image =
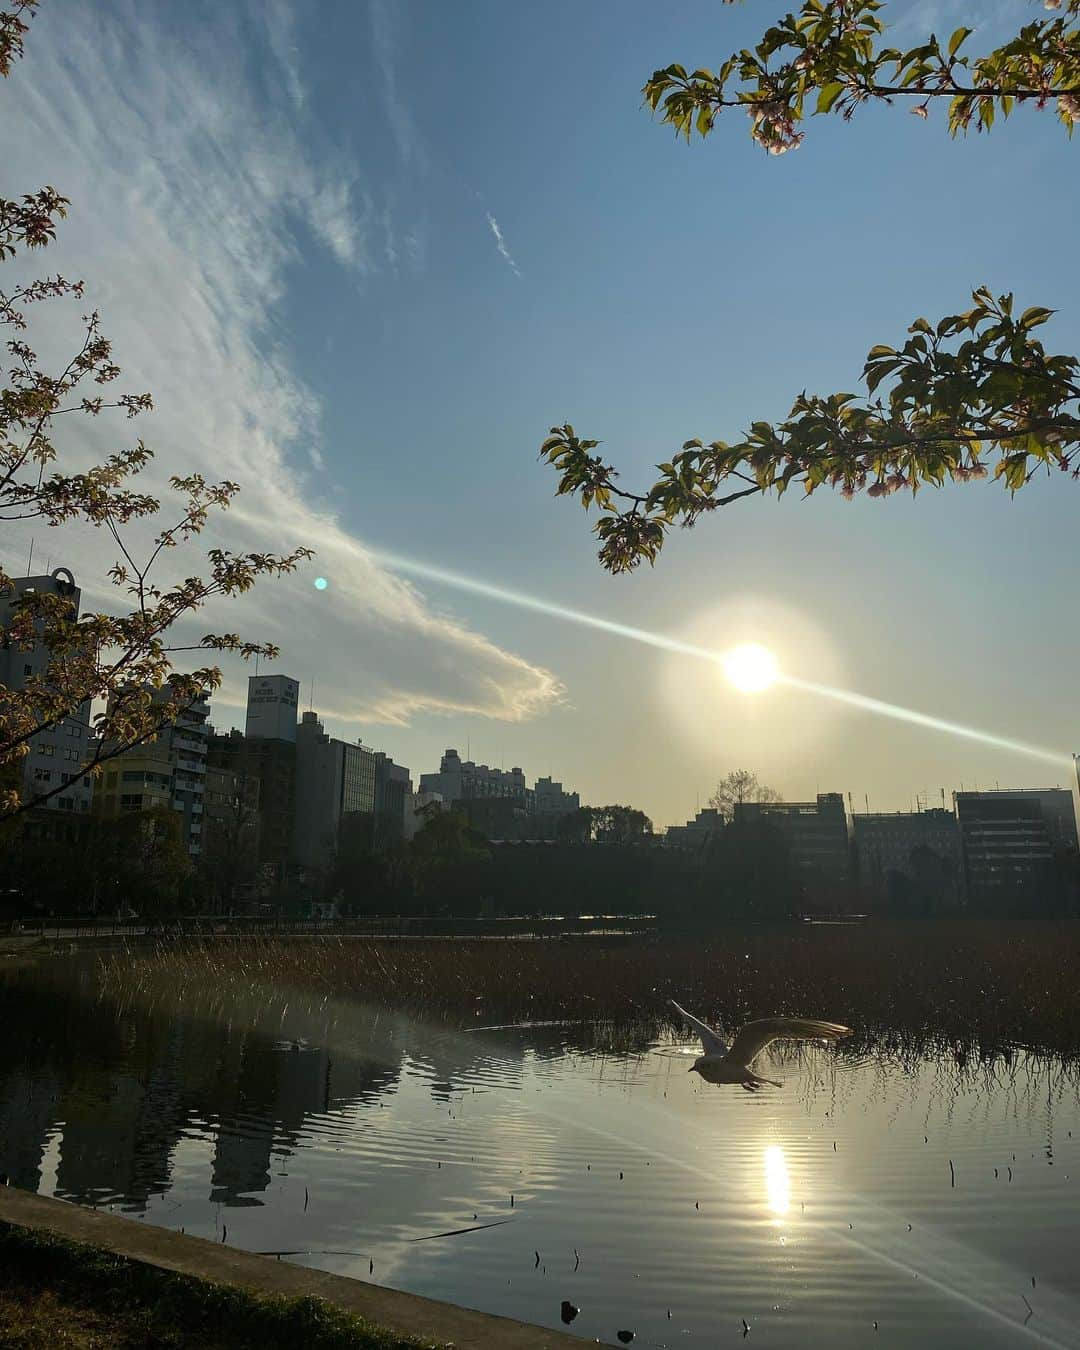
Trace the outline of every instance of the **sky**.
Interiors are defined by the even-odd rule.
[[[711,650],[762,641],[794,676],[1062,752],[1080,750],[1074,527],[1080,488],[1065,478],[1036,482],[1013,500],[989,483],[851,503],[830,496],[742,502],[671,538],[656,567],[614,579],[599,568],[588,520],[536,456],[549,427],[567,421],[598,440],[632,487],[690,437],[735,439],[751,420],[783,418],[797,393],[853,390],[870,345],[900,342],[910,321],[964,310],[977,284],[1061,311],[1043,331],[1050,351],[1080,349],[1077,150],[1050,114],[1026,110],[987,136],[950,141],[939,110],[925,122],[893,108],[810,122],[802,149],[774,159],[752,145],[746,120],[728,115],[708,141],[682,145],[641,107],[641,83],[660,64],[715,65],[783,12],[779,2],[593,5],[423,0],[234,3],[43,0],[22,61],[0,89],[6,196],[51,182],[73,200],[57,242],[33,265],[86,279],[87,301],[43,314],[33,338],[45,357],[67,350],[83,307],[99,308],[127,388],[153,391],[156,411],[136,423],[98,421],[70,431],[72,464],[143,436],[157,453],[151,481],[194,470],[241,483],[237,504],[203,539],[238,549],[316,548],[316,561],[200,618],[197,632],[226,628],[282,646],[272,670],[296,677],[331,733],[384,749],[419,776],[451,745],[479,761],[556,777],[593,802],[632,802],[662,826],[689,818],[727,770],[747,766],[793,801],[832,789],[876,810],[904,809],[960,787],[1064,784],[1069,769],[787,687],[743,696],[711,664],[388,565],[392,556]],[[966,22],[992,42],[1042,7],[1017,0],[893,4],[898,44]],[[107,541],[90,528],[36,535],[34,561],[72,564],[90,607],[113,605]],[[231,660],[213,704],[216,726],[242,725],[247,668]],[[0,544],[4,567],[24,570],[30,534],[10,529]]]

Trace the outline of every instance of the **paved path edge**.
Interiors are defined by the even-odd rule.
[[[260,1256],[116,1215],[9,1187],[0,1187],[0,1222],[47,1232],[109,1251],[130,1260],[219,1283],[235,1285],[258,1293],[291,1297],[316,1296],[402,1334],[451,1343],[460,1350],[579,1350],[583,1343],[577,1337],[346,1277]]]

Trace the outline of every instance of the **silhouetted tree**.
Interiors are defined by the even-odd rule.
[[[736,769],[728,773],[718,784],[708,803],[713,808],[729,823],[735,816],[735,806],[747,803],[766,803],[783,801],[782,796],[778,791],[759,782],[756,773],[747,769]]]
[[[20,891],[23,907],[62,914],[92,911],[103,915],[130,909],[145,917],[164,917],[192,907],[196,894],[193,866],[184,843],[178,813],[163,806],[143,812],[128,812],[114,818],[85,820],[72,837],[43,837],[24,831],[17,849],[9,850],[0,861],[2,886]]]
[[[584,843],[590,842],[616,844],[639,842],[652,834],[652,821],[643,811],[622,804],[596,807],[581,807],[561,818],[556,827],[557,836],[563,840]]]
[[[491,858],[488,842],[481,833],[470,826],[467,816],[463,812],[443,810],[431,813],[408,846],[408,864],[419,898],[428,903],[465,912],[475,912],[482,898],[484,872]]]
[[[702,918],[726,917],[783,918],[798,912],[802,896],[801,887],[791,860],[787,842],[781,830],[766,819],[750,820],[739,819],[728,825],[713,837],[704,852],[702,886],[699,913]]]
[[[257,845],[258,812],[255,792],[257,780],[249,780],[244,767],[235,779],[235,789],[229,801],[204,814],[203,849],[199,870],[205,883],[208,899],[227,910],[234,905],[245,888],[253,884],[258,874]]]

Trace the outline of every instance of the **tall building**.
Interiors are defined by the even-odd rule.
[[[1002,913],[1017,908],[1036,907],[1048,900],[1058,881],[1055,853],[1060,853],[1059,839],[1068,837],[1067,826],[1059,814],[1047,816],[1042,799],[1046,793],[1017,791],[959,792],[953,795],[962,844],[965,875],[969,902],[973,907]]]
[[[249,899],[259,891],[256,878],[259,852],[259,779],[240,765],[225,767],[208,763],[206,773],[203,857],[222,886],[219,898],[226,902]]]
[[[296,745],[294,740],[247,737],[234,728],[227,734],[212,734],[208,747],[208,766],[230,773],[240,785],[253,780],[258,786],[256,837],[256,860],[262,880],[260,891],[266,894],[283,884],[287,876],[291,855],[296,789]]]
[[[296,747],[299,682],[288,675],[249,676],[245,728],[245,735],[234,729],[227,734],[212,734],[208,751],[208,764],[215,769],[230,772],[242,799],[252,801],[253,784],[257,784],[255,840],[261,894],[280,888],[286,882],[291,862],[296,798]]]
[[[565,791],[561,782],[553,781],[551,777],[537,778],[534,789],[534,808],[536,816],[548,819],[554,826],[561,818],[580,810],[580,797],[578,793]]]
[[[297,718],[299,691],[299,682],[285,675],[257,676],[249,676],[245,732],[247,738],[272,739],[295,742],[297,733]]]
[[[420,778],[420,792],[437,792],[448,803],[487,797],[512,798],[520,802],[530,813],[534,810],[535,792],[527,787],[523,770],[516,766],[506,771],[468,760],[462,761],[456,749],[448,748],[442,757],[439,772],[422,774]]]
[[[702,849],[723,831],[725,824],[724,818],[716,808],[708,807],[698,811],[693,821],[688,821],[684,826],[670,826],[666,832],[663,840],[667,846],[689,849]]]
[[[877,904],[917,910],[956,906],[960,901],[962,886],[960,834],[955,814],[941,807],[915,813],[870,813],[852,816],[853,839],[859,879],[863,894]]]
[[[851,852],[848,820],[843,795],[839,793],[819,793],[815,802],[743,802],[734,807],[735,822],[766,821],[777,828],[787,845],[792,863],[808,895],[824,903],[845,899],[851,882]]]
[[[508,771],[461,759],[457,749],[449,748],[443,754],[438,772],[421,774],[419,792],[436,794],[448,806],[458,805],[468,813],[475,828],[489,832],[493,829],[502,830],[500,837],[540,839],[555,837],[558,821],[581,808],[579,794],[565,791],[563,784],[548,777],[538,779],[532,788],[528,787],[523,769],[517,766]],[[486,809],[483,804],[488,801],[511,803],[514,809]]]
[[[988,802],[994,801],[1002,803],[1034,803],[1046,824],[1052,847],[1059,852],[1076,852],[1078,848],[1077,820],[1072,789],[1056,788],[1030,789],[996,789],[954,794],[954,802],[962,797],[967,800],[975,798]]]
[[[303,713],[296,735],[296,790],[292,850],[294,860],[306,868],[325,869],[333,861],[342,815],[355,813],[374,815],[376,798],[376,752],[359,743],[351,744],[329,737],[314,710]]]
[[[182,814],[181,834],[190,856],[196,860],[201,856],[209,728],[207,721],[209,710],[208,700],[204,696],[178,714],[175,721],[165,726],[152,738],[119,754],[105,765],[94,800],[95,813],[107,817],[166,806]],[[172,695],[166,687],[154,694],[154,702],[163,703]]]
[[[375,752],[375,797],[374,808],[378,842],[392,842],[404,838],[407,807],[411,807],[412,793],[412,782],[408,768],[397,764],[383,752]]]
[[[29,752],[22,761],[22,787],[25,799],[62,786],[62,790],[34,810],[35,825],[48,830],[51,816],[58,824],[66,817],[85,817],[92,805],[93,779],[80,771],[91,755],[90,701],[86,701],[60,723],[36,734],[29,742]],[[0,686],[15,690],[24,690],[27,680],[46,676],[51,654],[44,642],[22,651],[17,644],[9,644],[3,637],[14,619],[19,600],[37,591],[67,599],[72,605],[71,618],[78,618],[81,594],[69,569],[56,567],[50,574],[14,579],[7,593],[0,596]]]

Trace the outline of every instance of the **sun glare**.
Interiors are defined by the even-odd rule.
[[[764,1158],[767,1199],[768,1208],[776,1215],[782,1215],[788,1212],[790,1205],[790,1185],[785,1157],[782,1148],[775,1146],[770,1146],[766,1149]]]
[[[774,654],[762,645],[755,643],[743,643],[726,654],[723,661],[724,672],[727,678],[736,688],[745,693],[758,693],[772,686],[779,677],[779,667]]]

